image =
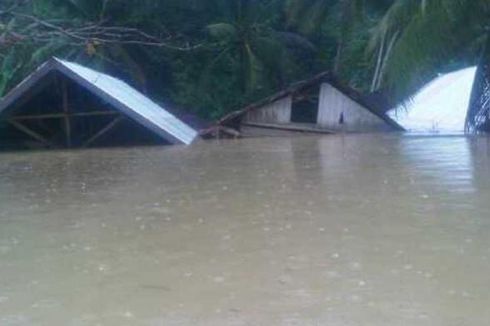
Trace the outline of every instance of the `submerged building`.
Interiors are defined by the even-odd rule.
[[[471,67],[465,69],[442,75],[430,82],[425,86],[406,103],[390,111],[389,115],[401,125],[410,132],[419,133],[463,133],[467,127],[468,109],[470,107],[472,96],[474,90],[475,78],[477,71],[477,67]]]
[[[41,66],[8,94],[0,100],[0,146],[16,149],[29,148],[79,148],[107,146],[152,145],[175,144],[190,144],[198,138],[198,132],[180,119],[121,80],[74,63],[53,58]]]
[[[311,79],[300,82],[261,101],[250,105],[243,109],[229,114],[219,121],[216,133],[223,132],[243,136],[278,136],[302,133],[322,133],[327,134],[341,132],[350,132],[355,133],[389,131],[403,131],[403,128],[388,116],[371,101],[352,88],[343,85],[329,72],[325,72]]]

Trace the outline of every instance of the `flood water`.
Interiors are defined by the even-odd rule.
[[[0,154],[0,325],[211,325],[456,326],[490,325],[490,139],[457,137],[403,137],[391,135],[360,136],[298,137],[294,139],[259,139],[203,143],[188,147],[172,147]]]

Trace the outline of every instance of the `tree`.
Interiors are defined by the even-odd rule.
[[[9,0],[0,5],[0,20],[5,28],[1,31],[0,48],[4,66],[0,81],[0,95],[50,56],[55,55],[103,69],[127,79],[142,90],[153,90],[161,97],[168,97],[182,106],[204,107],[203,115],[216,116],[289,82],[300,65],[294,64],[300,54],[312,51],[313,45],[299,35],[281,31],[282,0],[205,0],[201,1],[185,0],[120,0],[102,1],[80,0]],[[218,90],[225,84],[224,92],[217,91],[211,96],[210,89]]]
[[[208,66],[208,72],[212,71],[216,66],[228,61],[235,73],[241,76],[239,82],[243,95],[270,86],[284,86],[289,71],[295,67],[293,49],[302,49],[306,51],[313,51],[314,47],[306,38],[298,34],[284,31],[280,29],[281,1],[246,0],[230,1],[220,1],[222,10],[220,21],[207,25],[206,29],[211,37],[211,45],[216,53],[215,57]]]
[[[452,69],[479,63],[483,48],[488,35],[488,19],[490,12],[490,3],[486,0],[419,0],[413,1],[395,0],[376,27],[372,36],[370,49],[378,57],[376,72],[373,84],[375,89],[382,88],[389,89],[395,100],[402,101],[411,95],[429,80],[433,78],[439,73]]]
[[[102,69],[123,79],[160,100],[164,99],[182,107],[190,108],[206,117],[216,118],[245,104],[267,95],[288,84],[328,69],[334,71],[347,83],[363,91],[384,91],[392,95],[394,102],[403,101],[429,79],[446,70],[478,63],[486,38],[490,2],[485,0],[162,0],[1,0],[0,8],[0,96],[49,57],[54,55]]]
[[[369,82],[374,69],[373,59],[366,51],[370,37],[370,30],[374,27],[374,23],[385,13],[392,0],[287,0],[286,5],[286,11],[288,19],[288,24],[321,44],[320,49],[323,54],[324,63],[335,73],[350,83],[365,91],[369,90]]]
[[[199,45],[190,45],[185,37],[167,30],[155,20],[152,1],[121,1],[60,0],[10,1],[0,4],[0,55],[2,56],[5,70],[0,79],[0,95],[4,92],[5,88],[14,81],[17,72],[31,70],[52,55],[56,55],[97,66],[106,65],[130,75],[132,81],[137,83],[141,88],[145,88],[146,80],[144,69],[134,57],[139,47],[150,47],[159,50],[189,51]],[[139,12],[132,9],[140,8]]]

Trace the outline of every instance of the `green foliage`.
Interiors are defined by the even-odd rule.
[[[12,51],[9,53],[3,58],[2,63],[0,74],[0,94],[4,93],[6,89],[9,82],[20,68],[20,63],[16,61],[15,53],[16,52]]]
[[[447,69],[477,63],[485,39],[489,13],[489,0],[160,0],[38,0],[34,1],[2,0],[0,4],[0,95],[5,93],[40,64],[53,55],[80,62],[121,77],[158,100],[169,102],[194,111],[205,117],[216,118],[247,103],[268,95],[289,84],[325,70],[333,70],[347,83],[363,91],[383,89],[392,91],[396,100],[403,100],[428,79]],[[147,44],[135,42],[120,42],[117,35],[108,43],[93,36],[78,40],[69,32],[93,26],[125,27],[140,31],[148,36],[145,40],[163,40],[161,44]],[[58,33],[38,35],[40,20],[45,31],[54,25]]]
[[[380,77],[380,86],[390,89],[397,100],[404,100],[426,82],[442,72],[478,63],[487,33],[490,11],[490,3],[486,0],[420,0],[414,1],[396,0],[388,10],[374,31],[370,47],[374,51],[380,51],[384,46],[383,59],[383,67]]]

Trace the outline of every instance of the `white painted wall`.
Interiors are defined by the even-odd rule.
[[[248,112],[245,117],[244,122],[247,123],[268,123],[283,124],[290,123],[291,118],[292,106],[292,97],[290,96],[283,99],[281,99],[264,107]]]
[[[331,130],[354,132],[366,132],[390,130],[388,124],[383,120],[329,84],[323,83],[321,86],[319,102],[319,109],[317,122],[321,126]],[[342,114],[343,115],[344,124],[339,124]]]

